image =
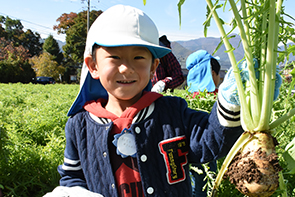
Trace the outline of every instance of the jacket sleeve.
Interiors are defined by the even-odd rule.
[[[71,118],[70,118],[67,123],[65,128],[66,140],[66,147],[64,153],[64,161],[63,165],[58,166],[58,171],[61,176],[60,183],[61,186],[73,187],[74,186],[79,186],[83,187],[87,189],[87,185],[84,176],[81,166],[80,158],[79,157],[77,147],[76,139],[74,130],[74,126],[70,123],[72,122]]]
[[[229,151],[239,137],[243,132],[243,130],[240,124],[239,113],[239,108],[231,109],[237,113],[235,113],[238,118],[234,118],[232,117],[229,121],[224,115],[221,119],[220,111],[223,106],[221,106],[218,100],[214,105],[210,114],[203,112],[196,112],[188,108],[184,110],[184,116],[189,116],[184,119],[184,124],[187,125],[186,131],[186,135],[189,136],[190,148],[191,153],[188,159],[193,163],[204,163],[212,161],[220,158],[226,156]],[[229,111],[224,108],[223,111]]]

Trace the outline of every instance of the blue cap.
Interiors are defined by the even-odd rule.
[[[213,92],[216,88],[215,84],[212,77],[211,64],[210,62],[211,58],[215,58],[206,51],[204,50],[199,50],[189,55],[186,61],[186,67],[189,71],[187,77],[187,82],[189,89],[190,92],[201,92],[205,90],[205,89],[209,92]]]

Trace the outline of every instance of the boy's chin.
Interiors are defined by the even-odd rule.
[[[132,91],[129,93],[125,93],[127,92],[121,93],[113,93],[112,96],[114,99],[125,102],[131,101],[131,102],[135,100],[137,100],[135,101],[139,100],[142,95],[142,91],[141,91],[138,93],[134,93],[134,90],[132,93]]]

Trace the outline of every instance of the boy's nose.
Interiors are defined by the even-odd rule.
[[[127,63],[122,63],[119,68],[119,72],[122,73],[133,73],[134,71],[133,67],[129,64]]]

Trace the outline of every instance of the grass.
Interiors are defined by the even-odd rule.
[[[0,84],[0,185],[6,197],[29,197],[39,197],[52,190],[57,186],[60,177],[57,171],[57,166],[63,163],[63,153],[65,145],[64,127],[68,118],[66,115],[79,90],[79,85],[64,85],[60,84],[50,85],[21,84]],[[295,119],[294,117],[289,120],[278,127],[276,136],[280,144],[277,151],[280,156],[280,162],[284,169],[284,177],[287,182],[288,196],[295,196],[295,177],[291,174],[287,174],[288,170],[287,165],[282,155],[286,146],[295,136],[294,128],[295,126]],[[201,93],[197,99],[192,99],[192,95],[185,90],[176,89],[173,93],[167,93],[167,95],[179,96],[187,100],[189,107],[199,110],[210,112],[216,99],[216,95],[209,95],[206,93]],[[281,93],[278,100],[274,104],[274,109],[273,116],[280,116],[284,111],[294,107],[295,103],[295,98],[293,95],[288,101],[285,97],[288,84],[284,84],[281,89]],[[219,196],[223,197],[234,196],[243,196],[226,179],[221,183]],[[217,161],[219,169],[222,163],[222,159]],[[272,196],[279,196],[278,192]]]
[[[52,190],[58,183],[60,177],[57,171],[57,166],[62,163],[64,147],[65,147],[64,127],[67,120],[66,114],[74,99],[79,86],[69,85],[40,85],[24,84],[18,84],[0,84],[0,183],[4,188],[3,193],[7,196],[41,196],[47,192]]]

